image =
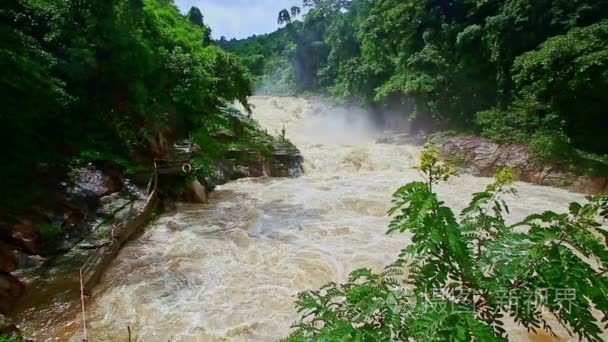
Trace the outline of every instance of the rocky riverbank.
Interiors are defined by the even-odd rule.
[[[0,313],[6,314],[11,311],[17,300],[27,291],[28,283],[23,274],[35,269],[43,268],[50,260],[71,250],[88,235],[92,234],[100,223],[109,213],[108,207],[115,195],[131,187],[118,169],[101,165],[90,164],[72,169],[68,175],[68,179],[58,184],[49,201],[40,206],[27,209],[17,218],[0,222]]]
[[[136,181],[131,182],[122,170],[110,166],[106,163],[94,163],[72,169],[65,181],[61,183],[61,191],[53,193],[54,199],[44,206],[31,209],[11,223],[0,223],[0,314],[8,314],[16,320],[22,320],[20,314],[42,305],[50,305],[57,300],[74,302],[79,295],[80,283],[79,271],[84,265],[83,276],[85,292],[90,292],[120,249],[152,216],[157,203],[161,203],[165,210],[172,210],[174,201],[200,202],[205,203],[215,186],[246,177],[297,177],[302,171],[302,158],[297,148],[286,139],[272,137],[258,128],[254,121],[237,112],[228,112],[223,115],[228,126],[209,130],[209,135],[215,144],[216,154],[211,156],[208,150],[198,147],[192,156],[192,172],[187,174],[168,174],[158,176],[158,190],[146,189],[146,181],[150,176],[150,172],[134,175]],[[8,318],[1,315],[0,334],[18,331]]]
[[[276,341],[288,335],[292,324],[300,316],[294,306],[294,294],[332,282],[346,282],[349,271],[368,267],[380,272],[411,242],[407,234],[385,235],[388,222],[386,212],[395,189],[410,181],[420,179],[419,172],[414,169],[420,149],[410,144],[375,143],[382,131],[361,129],[355,114],[303,99],[258,97],[251,100],[256,109],[251,115],[271,132],[281,132],[282,126],[305,155],[305,175],[295,179],[244,179],[224,185],[210,198],[210,205],[178,205],[177,210],[159,217],[145,234],[126,246],[97,287],[87,309],[88,334],[96,340],[118,341],[127,339],[127,323],[138,340],[153,341],[184,340],[219,341],[223,340]],[[518,184],[520,199],[509,200],[510,220],[518,221],[530,214],[548,210],[564,212],[570,202],[583,200],[581,195],[555,188]],[[82,336],[79,307],[66,309],[56,306],[35,314],[29,327],[41,330],[38,339],[73,340]],[[470,194],[483,190],[492,180],[463,173],[460,177],[441,186],[439,196],[450,207],[460,210],[470,201]],[[541,340],[547,336],[536,336],[510,322],[504,326],[515,341]],[[569,335],[560,330],[555,333],[567,340]]]
[[[563,167],[555,164],[540,163],[529,150],[527,146],[515,144],[502,145],[478,136],[451,136],[443,134],[434,134],[430,136],[419,135],[415,136],[403,133],[395,133],[386,135],[377,141],[378,143],[422,145],[430,139],[438,146],[443,159],[448,160],[466,172],[476,176],[491,177],[500,168],[509,167],[513,169],[517,180],[529,183],[567,189],[574,192],[588,194],[608,193],[608,176],[594,176],[582,174],[567,170]]]
[[[487,177],[491,176],[500,168],[509,167],[513,169],[518,180],[530,183],[567,189],[574,192],[590,194],[608,193],[608,177],[586,175],[567,170],[563,167],[555,164],[544,164],[537,161],[526,146],[514,144],[502,145],[494,143],[487,139],[476,136],[455,136],[457,137],[442,138],[438,139],[437,143],[444,158],[462,166],[475,175]]]
[[[194,141],[198,146],[198,151],[192,158],[196,167],[192,175],[188,178],[186,191],[176,197],[184,201],[206,203],[210,192],[218,185],[243,178],[254,177],[298,177],[303,171],[303,158],[299,150],[287,139],[270,135],[267,131],[260,128],[257,122],[246,116],[234,109],[226,112],[223,120],[219,120],[204,134],[194,137]],[[211,138],[222,145],[221,152],[210,163],[205,144],[207,138]]]

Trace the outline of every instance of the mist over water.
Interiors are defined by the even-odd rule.
[[[384,132],[365,111],[340,109],[305,99],[269,97],[253,97],[254,116],[270,133],[279,133],[284,125],[288,137],[300,148],[305,159],[305,175],[296,179],[244,179],[221,186],[212,195],[210,205],[182,204],[176,212],[162,215],[142,236],[125,247],[106,274],[88,304],[89,335],[97,341],[126,339],[126,326],[130,325],[135,341],[273,341],[288,335],[292,323],[299,318],[294,306],[295,295],[302,290],[317,288],[330,281],[342,282],[353,269],[367,267],[379,271],[396,257],[409,241],[407,234],[389,236],[385,234],[389,220],[386,214],[394,190],[405,183],[421,179],[413,166],[417,163],[418,147],[375,143]],[[563,190],[518,183],[520,198],[510,200],[513,220],[531,213],[550,209],[564,211],[569,202],[583,197]],[[473,192],[482,191],[491,180],[463,175],[437,187],[441,198],[458,211],[464,207]],[[73,321],[47,325],[46,336],[79,340],[80,319],[75,310]],[[513,339],[524,341],[530,338],[523,328],[511,331]],[[534,337],[539,341],[550,341],[544,337]]]

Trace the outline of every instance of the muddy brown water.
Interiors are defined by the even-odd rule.
[[[208,205],[182,204],[176,212],[164,215],[154,222],[144,234],[124,247],[87,304],[88,335],[91,341],[126,341],[128,324],[135,341],[274,341],[289,334],[291,324],[298,319],[293,297],[302,290],[317,288],[330,281],[343,282],[352,270],[363,266],[379,270],[392,261],[409,241],[406,235],[385,235],[389,220],[386,214],[394,189],[410,181],[421,179],[414,167],[420,148],[407,145],[377,144],[376,140],[383,133],[375,129],[364,113],[336,109],[311,100],[280,97],[253,97],[254,117],[270,132],[278,135],[284,124],[289,138],[300,148],[305,159],[305,175],[294,179],[244,179],[219,187]],[[82,320],[78,303],[57,300],[51,305],[29,309],[23,326],[39,340],[79,341],[82,337]],[[511,220],[519,219],[531,213],[550,209],[564,211],[570,201],[583,200],[582,196],[564,190],[518,183],[519,197],[510,199]],[[463,175],[437,187],[441,198],[455,209],[462,209],[470,199],[471,193],[483,190],[491,179]],[[523,329],[510,324],[511,339],[518,341],[567,341],[563,330],[561,339],[529,334]]]

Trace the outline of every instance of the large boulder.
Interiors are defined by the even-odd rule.
[[[73,200],[87,208],[92,209],[96,207],[100,198],[111,194],[120,191],[123,185],[121,178],[110,172],[105,172],[92,164],[90,164],[85,167],[74,168],[71,173],[72,183],[68,190]]]
[[[271,149],[272,155],[268,155],[256,150],[232,148],[225,151],[225,158],[220,164],[219,168],[221,172],[216,172],[220,175],[221,180],[210,179],[208,183],[215,184],[222,184],[230,180],[234,180],[247,177],[298,177],[303,171],[302,165],[303,159],[298,149],[287,141],[278,141],[272,144]]]

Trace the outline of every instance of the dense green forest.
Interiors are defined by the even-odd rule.
[[[542,159],[574,164],[590,156],[580,150],[602,155],[607,153],[608,116],[605,111],[608,103],[608,39],[608,0],[556,1],[498,0],[308,0],[303,2],[303,20],[296,20],[300,11],[281,11],[279,20],[285,27],[273,33],[241,40],[219,41],[220,45],[241,56],[257,79],[259,91],[285,93],[324,93],[344,101],[364,104],[375,110],[395,110],[411,116],[415,129],[451,129],[482,134],[499,142],[526,143]]]
[[[252,83],[246,69],[236,57],[211,44],[210,31],[200,11],[196,7],[183,16],[171,0],[6,0],[0,9],[0,67],[0,95],[3,108],[0,114],[0,134],[6,142],[0,147],[3,161],[0,167],[0,196],[4,208],[14,209],[45,194],[44,181],[51,174],[63,172],[67,165],[95,160],[109,160],[130,168],[150,165],[154,157],[162,157],[161,140],[173,141],[187,136],[236,99],[246,106]]]
[[[25,210],[44,211],[43,201],[69,176],[69,169],[92,162],[108,162],[134,174],[149,170],[155,158],[167,158],[168,146],[188,137],[200,145],[202,151],[192,159],[196,171],[211,173],[205,167],[237,143],[248,159],[253,145],[266,146],[259,153],[271,154],[272,143],[279,141],[229,106],[235,101],[250,109],[248,98],[255,90],[271,94],[324,94],[344,103],[364,106],[373,112],[392,112],[411,118],[412,131],[451,130],[482,135],[500,143],[525,143],[541,161],[557,162],[581,173],[608,175],[608,0],[305,0],[277,13],[277,24],[285,26],[274,32],[241,40],[213,39],[202,12],[196,6],[181,14],[172,0],[5,0],[0,8],[0,224],[16,221]],[[388,233],[408,233],[412,240],[384,271],[355,270],[344,284],[329,283],[324,288],[300,293],[295,304],[301,315],[286,341],[507,341],[509,328],[505,327],[505,317],[530,331],[553,332],[559,324],[574,337],[602,342],[608,323],[608,196],[588,196],[584,203],[571,203],[565,213],[546,211],[511,224],[507,199],[517,193],[512,169],[500,169],[486,190],[474,194],[468,206],[458,214],[448,207],[435,191],[440,184],[455,176],[455,167],[441,160],[438,148],[431,141],[422,152],[417,169],[424,180],[410,183],[396,190]],[[237,226],[242,212],[248,229],[257,218],[250,208],[264,202],[236,202],[235,208],[217,215],[233,215],[226,231]],[[292,211],[299,224],[299,206],[291,204],[282,209],[280,199],[268,204],[279,211]],[[172,235],[199,227],[167,223]],[[267,222],[281,217],[263,208],[253,208]],[[175,258],[141,259],[139,263],[171,263]],[[246,331],[247,336],[258,327],[253,324],[226,331]],[[255,246],[255,234],[243,228],[248,245]],[[21,337],[0,334],[0,341],[20,341]],[[199,261],[195,253],[185,253],[178,258]],[[286,139],[283,125],[281,144],[296,150]],[[298,184],[280,190],[302,192]],[[319,225],[318,210],[307,213]],[[225,232],[214,226],[212,239]],[[168,281],[166,295],[177,289]],[[193,233],[183,245],[196,242]],[[364,174],[365,177],[382,177],[382,173]],[[358,206],[347,215],[357,217]],[[217,278],[216,274],[202,274],[203,278]],[[307,248],[305,245],[285,245],[291,248]],[[291,227],[290,222],[280,222],[280,227]],[[323,191],[340,191],[323,185]],[[114,229],[104,233],[114,239]],[[7,233],[0,230],[0,244]],[[299,225],[299,234],[309,234]]]

